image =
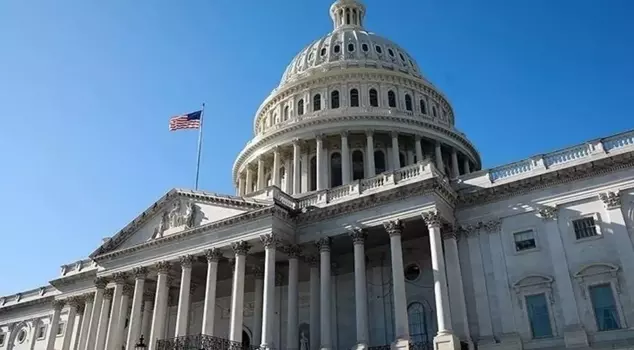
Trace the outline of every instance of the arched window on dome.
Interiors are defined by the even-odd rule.
[[[427,114],[427,110],[425,101],[422,99],[420,99],[420,110],[422,114]]]
[[[349,8],[347,9],[346,10],[346,24],[349,25],[351,21],[351,17],[350,10]]]
[[[375,168],[375,174],[380,174],[386,171],[386,161],[384,152],[381,150],[377,150],[374,152]]]
[[[317,111],[321,110],[321,95],[319,94],[315,94],[313,98],[313,111]]]
[[[389,91],[388,92],[388,103],[389,107],[396,108],[396,97],[395,93],[391,90]]]
[[[316,158],[317,157],[313,156],[310,161],[310,169],[309,167],[310,172],[309,187],[309,191],[315,191],[317,188],[317,163]]]
[[[359,93],[357,89],[351,89],[350,92],[350,106],[353,107],[359,107]]]
[[[369,91],[369,95],[370,105],[373,107],[378,107],[379,105],[378,98],[378,94],[376,89],[370,89]]]
[[[431,322],[432,312],[429,306],[426,307],[423,303],[417,302],[413,302],[407,307],[409,324],[410,338],[411,342],[416,343],[427,343],[432,340],[432,336],[430,332],[429,326]]]
[[[357,180],[365,178],[364,177],[364,160],[363,153],[359,150],[355,150],[352,154],[352,169],[353,173],[352,175],[353,180]]]
[[[432,109],[432,113],[433,117],[437,117],[437,111],[435,106],[433,106]]]
[[[297,104],[298,115],[300,115],[300,116],[304,114],[304,103],[303,99],[300,99]]]
[[[335,90],[331,92],[331,108],[335,109],[340,107],[339,91]]]
[[[405,97],[405,101],[406,109],[407,111],[411,111],[413,110],[412,103],[412,99],[410,95],[408,94],[406,94]]]
[[[288,120],[290,112],[290,109],[288,105],[287,104],[284,108],[283,116],[283,120],[285,121]]]
[[[330,179],[331,183],[331,187],[337,187],[342,185],[342,157],[340,153],[333,153],[330,158],[330,164],[331,174]]]

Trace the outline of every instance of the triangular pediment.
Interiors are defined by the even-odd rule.
[[[165,237],[182,232],[189,229],[242,214],[249,211],[266,207],[269,203],[240,197],[221,195],[198,191],[174,189],[168,193],[156,202],[123,229],[110,239],[103,243],[90,257],[95,257],[99,255],[131,247],[152,240]]]

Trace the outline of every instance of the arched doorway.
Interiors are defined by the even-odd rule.
[[[331,178],[330,176],[331,183],[331,187],[337,187],[342,185],[342,159],[340,153],[332,153],[330,162],[331,172]]]
[[[243,349],[246,349],[250,347],[251,345],[251,340],[249,334],[244,330],[243,329],[242,336],[242,343]]]
[[[310,170],[309,187],[309,191],[315,191],[317,188],[317,164],[316,157],[312,157],[310,160]]]

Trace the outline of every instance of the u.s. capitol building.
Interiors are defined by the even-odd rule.
[[[237,156],[232,174],[237,196],[174,188],[84,259],[61,267],[61,274],[40,288],[0,297],[0,350],[133,350],[142,334],[150,350],[274,348],[278,349],[453,349],[631,348],[634,343],[634,250],[632,242],[634,219],[634,131],[613,135],[491,169],[482,169],[480,155],[464,133],[455,128],[455,115],[446,97],[423,76],[413,57],[396,44],[364,29],[365,6],[356,0],[338,0],[329,8],[334,30],[310,44],[290,62],[279,85],[261,105],[253,123],[254,137]]]

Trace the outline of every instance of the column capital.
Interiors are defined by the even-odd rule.
[[[606,209],[609,210],[616,209],[621,207],[621,200],[619,191],[615,192],[610,191],[608,192],[601,193],[600,192],[599,197],[604,204]]]
[[[307,264],[311,267],[319,267],[319,260],[318,256],[312,255],[308,256],[307,255],[304,259]]]
[[[95,293],[93,292],[87,292],[89,293],[85,293],[81,296],[84,300],[84,302],[92,302],[94,298]]]
[[[279,241],[279,240],[276,234],[272,233],[268,234],[260,235],[260,240],[266,249],[271,248],[276,248]]]
[[[358,244],[363,245],[367,236],[367,231],[361,228],[354,228],[350,230],[349,235],[352,239],[353,241],[353,245],[357,245]]]
[[[264,271],[261,266],[253,266],[252,268],[252,272],[255,278],[258,279],[263,279],[264,277]]]
[[[479,228],[478,226],[470,225],[463,225],[465,226],[460,226],[455,230],[461,235],[463,235],[467,237],[477,237],[479,233]]]
[[[171,263],[167,261],[162,261],[155,264],[155,269],[157,270],[158,274],[167,274],[170,272],[171,268]]]
[[[453,225],[443,225],[441,229],[441,235],[443,239],[444,240],[448,240],[452,239],[457,240],[458,238],[458,233],[456,229],[455,230]]]
[[[430,228],[440,227],[441,225],[441,218],[440,214],[436,210],[422,213],[422,217],[426,225]]]
[[[415,136],[414,134],[415,140],[416,142],[420,142],[422,138],[420,135],[416,134]]]
[[[390,134],[392,138],[396,138],[395,137],[397,138],[399,135],[400,134],[396,131],[391,131]]]
[[[56,311],[61,311],[65,305],[66,303],[66,301],[65,300],[57,299],[52,301],[52,306],[55,312]]]
[[[248,252],[250,250],[251,246],[248,242],[244,241],[238,241],[240,242],[236,242],[232,243],[232,248],[235,254],[236,255],[240,255],[245,256]]]
[[[133,268],[132,272],[135,277],[135,279],[143,279],[147,278],[148,270],[148,268],[144,266],[141,266]]]
[[[315,242],[315,243],[320,253],[324,252],[328,252],[330,251],[331,239],[330,237],[324,237],[319,239]]]
[[[66,300],[69,306],[73,308],[77,309],[81,306],[84,305],[84,299],[80,296],[74,296],[67,299]]]
[[[77,305],[76,310],[79,314],[82,314],[84,312],[85,308],[85,303],[80,303],[82,304]]]
[[[129,275],[125,272],[117,272],[119,273],[114,273],[112,276],[112,278],[115,283],[115,284],[120,285],[126,283],[128,276]]]
[[[289,259],[296,259],[300,257],[302,255],[302,251],[300,246],[296,244],[291,244],[283,247],[282,249],[285,254],[287,254]]]
[[[197,288],[198,288],[198,284],[194,282],[190,282],[190,294],[194,294]]]
[[[397,220],[388,221],[384,222],[383,225],[385,229],[390,236],[390,237],[395,236],[400,236],[402,232],[404,226],[400,219],[395,219]]]
[[[123,290],[122,294],[125,296],[132,297],[134,294],[134,286],[129,284],[124,284],[123,286]]]
[[[143,292],[143,298],[144,302],[147,301],[153,302],[154,296],[155,298],[155,293],[154,293],[149,290],[147,290]]]
[[[223,256],[221,251],[217,248],[211,248],[204,251],[204,254],[208,262],[218,262]]]
[[[112,300],[114,294],[114,290],[113,288],[109,288],[104,291],[104,299],[108,300]]]
[[[344,130],[340,132],[340,136],[343,138],[347,138],[349,134],[349,131],[348,130]]]
[[[95,287],[98,289],[105,289],[108,282],[108,280],[104,277],[96,277],[94,281]]]
[[[538,211],[539,216],[544,220],[555,220],[557,217],[558,209],[555,207],[551,207],[545,206],[541,208]]]
[[[297,146],[300,147],[302,142],[303,141],[298,138],[293,138],[292,141],[293,146]]]
[[[314,136],[317,141],[322,142],[324,138],[324,134],[320,133],[319,134],[315,134],[315,136]]]
[[[179,257],[179,261],[182,269],[191,268],[195,259],[196,258],[192,255],[184,255]]]
[[[374,134],[374,130],[372,129],[368,129],[366,130],[365,131],[366,137],[372,137]]]
[[[486,232],[491,233],[499,232],[501,228],[501,219],[496,219],[498,220],[491,220],[487,222],[481,223],[481,226]]]

